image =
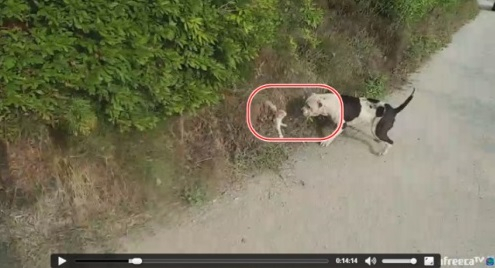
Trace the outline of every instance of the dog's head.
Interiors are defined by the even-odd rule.
[[[283,110],[278,110],[275,115],[276,118],[281,119],[282,119],[287,116],[287,112]]]
[[[306,99],[304,107],[302,109],[303,115],[306,117],[313,117],[322,115],[326,115],[326,112],[323,104],[323,100],[320,95],[315,94],[313,93]]]

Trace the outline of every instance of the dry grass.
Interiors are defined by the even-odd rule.
[[[34,140],[24,139],[22,143],[10,145],[10,156],[12,176],[15,189],[7,198],[14,201],[9,208],[4,208],[2,232],[7,232],[10,237],[10,250],[23,257],[22,261],[26,267],[44,267],[48,261],[48,253],[60,251],[77,252],[84,252],[84,245],[98,244],[109,234],[121,234],[131,226],[144,221],[144,215],[132,215],[143,207],[145,189],[141,189],[141,185],[125,179],[118,171],[114,161],[110,159],[99,161],[93,158],[88,159],[71,155],[65,155],[51,147],[47,140]]]
[[[256,87],[266,83],[326,83],[336,88],[339,92],[355,95],[381,96],[386,90],[398,85],[409,71],[413,70],[436,49],[448,42],[451,34],[476,13],[475,1],[467,1],[459,11],[447,13],[440,9],[426,21],[412,29],[398,29],[344,1],[321,1],[327,11],[325,22],[318,30],[319,45],[313,48],[303,44],[295,46],[281,40],[280,47],[264,49],[255,63],[255,77],[238,89],[230,89],[225,93],[223,102],[215,107],[207,108],[195,114],[173,119],[154,130],[146,133],[119,134],[111,129],[103,129],[90,137],[69,140],[65,151],[51,143],[49,130],[35,131],[38,137],[24,136],[15,143],[10,143],[8,155],[12,181],[8,192],[1,190],[0,225],[0,258],[5,254],[1,251],[9,246],[9,255],[22,257],[22,267],[46,267],[50,252],[82,252],[86,250],[111,251],[112,241],[135,226],[140,226],[152,215],[178,211],[184,205],[200,205],[252,170],[276,169],[298,145],[265,143],[258,140],[249,132],[245,120],[245,107],[248,95]],[[256,129],[268,135],[275,135],[269,113],[262,105],[263,100],[268,99],[287,110],[290,136],[305,136],[324,135],[318,130],[327,122],[308,123],[299,113],[304,94],[301,90],[267,89],[257,96],[252,108],[252,119]]]

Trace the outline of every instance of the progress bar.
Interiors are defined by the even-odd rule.
[[[143,259],[143,263],[168,264],[327,264],[331,261],[328,259]]]

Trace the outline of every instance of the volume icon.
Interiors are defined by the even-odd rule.
[[[365,260],[365,264],[366,262],[369,266],[374,265],[376,265],[377,261],[377,260],[374,256],[373,258],[369,257]]]

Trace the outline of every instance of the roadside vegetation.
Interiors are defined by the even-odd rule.
[[[200,205],[257,171],[277,168],[298,145],[262,143],[247,130],[244,109],[248,95],[257,86],[267,83],[326,83],[342,93],[379,98],[402,85],[408,73],[413,71],[433,53],[448,44],[453,33],[478,13],[476,0],[308,0],[294,1],[272,0],[234,0],[140,1],[113,2],[102,0],[27,1],[7,0],[0,2],[0,265],[46,268],[50,252],[112,251],[114,239],[151,220],[178,213],[186,207]],[[279,90],[267,90],[263,97],[286,109],[295,120],[291,125],[304,131],[312,131],[298,113],[302,97],[301,91],[282,95]],[[253,103],[252,117],[259,128],[268,122],[260,100]]]

